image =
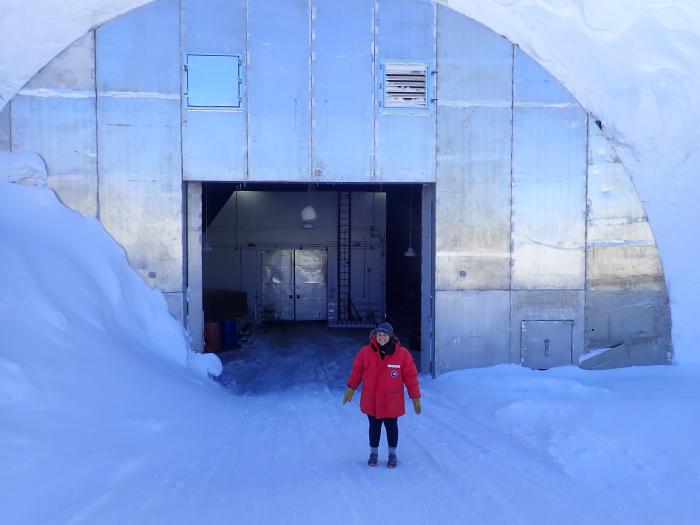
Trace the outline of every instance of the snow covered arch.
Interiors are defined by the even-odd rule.
[[[600,119],[634,182],[651,221],[664,264],[672,306],[676,355],[683,361],[700,361],[700,353],[691,346],[700,333],[700,326],[693,320],[700,289],[700,278],[694,268],[698,222],[697,202],[700,198],[700,187],[693,179],[700,168],[700,155],[694,146],[700,142],[700,130],[694,124],[698,114],[697,94],[700,71],[700,8],[690,0],[639,2],[624,0],[615,4],[593,7],[580,0],[559,1],[543,0],[536,4],[529,0],[451,0],[443,3],[503,35],[526,51],[550,71],[589,111]],[[85,1],[69,3],[13,0],[4,4],[0,27],[4,40],[3,54],[0,58],[0,108],[4,105],[37,71],[71,43],[97,25],[148,2],[129,0]]]

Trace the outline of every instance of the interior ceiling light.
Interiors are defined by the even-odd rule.
[[[309,183],[308,188],[308,203],[301,211],[302,228],[307,229],[313,229],[314,227],[313,223],[317,218],[317,214],[315,209],[311,203],[310,194],[311,196],[311,186]]]

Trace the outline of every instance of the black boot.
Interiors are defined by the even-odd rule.
[[[369,457],[368,461],[368,465],[372,467],[377,466],[378,462],[378,454],[374,452],[372,452]]]
[[[396,454],[390,453],[388,457],[387,466],[389,468],[396,468],[397,464],[397,458]]]

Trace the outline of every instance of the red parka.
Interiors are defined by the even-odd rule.
[[[362,412],[380,419],[387,418],[395,418],[405,414],[405,407],[403,387],[405,384],[410,398],[417,398],[421,397],[416,366],[409,351],[397,342],[393,353],[381,358],[376,339],[373,335],[370,343],[362,348],[354,359],[350,376],[347,382],[348,386],[355,390],[363,383],[360,406]]]

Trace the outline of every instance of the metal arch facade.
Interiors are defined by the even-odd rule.
[[[65,201],[87,214],[96,214],[127,251],[131,263],[149,283],[165,291],[175,315],[183,314],[183,180],[233,180],[317,182],[419,182],[435,184],[436,228],[435,279],[436,371],[522,360],[520,331],[523,321],[572,321],[571,361],[586,350],[625,341],[642,362],[667,362],[670,349],[666,290],[655,246],[632,232],[620,232],[615,224],[628,220],[646,223],[628,186],[617,182],[618,192],[602,192],[591,186],[600,170],[616,180],[627,177],[614,154],[600,154],[603,145],[581,107],[550,75],[504,38],[448,8],[424,1],[353,2],[351,14],[341,2],[284,0],[273,7],[260,0],[243,2],[160,0],[105,25],[57,58],[13,100],[9,121],[11,149],[34,149],[48,160],[51,183]],[[243,103],[240,111],[190,110],[183,106],[183,62],[189,52],[245,55]],[[425,115],[382,114],[376,110],[376,62],[383,59],[423,61],[436,69],[435,107]],[[64,84],[66,70],[75,71],[86,81]],[[158,35],[154,42],[146,44],[145,35]]]

